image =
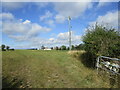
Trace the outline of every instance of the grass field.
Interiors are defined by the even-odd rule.
[[[29,50],[17,50],[13,51],[6,51],[2,52],[2,58],[3,78],[3,87],[9,87],[27,88],[27,87],[30,88],[107,88],[111,87],[110,84],[101,79],[96,73],[96,70],[88,68],[83,65],[80,60],[78,60],[70,55],[69,53],[68,55],[68,51],[46,51],[38,50],[40,51],[34,50],[35,51]]]

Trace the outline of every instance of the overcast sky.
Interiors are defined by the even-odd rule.
[[[4,44],[14,48],[26,48],[37,47],[41,47],[41,45],[48,46],[48,47],[66,45],[68,46],[68,21],[67,17],[71,15],[72,20],[71,21],[72,29],[71,27],[72,33],[72,44],[76,45],[82,43],[82,36],[86,33],[86,29],[89,25],[93,25],[96,21],[97,22],[101,24],[109,24],[109,26],[112,26],[116,28],[118,27],[118,3],[116,2],[91,2],[91,0],[89,0],[89,2],[62,2],[55,2],[57,3],[51,2],[15,2],[6,2],[2,3],[2,10],[0,13],[0,18],[3,17],[0,20],[2,23],[0,27],[2,31],[2,43],[0,44]]]

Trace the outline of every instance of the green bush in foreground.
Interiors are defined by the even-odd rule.
[[[94,28],[90,29],[88,29],[86,34],[87,35],[83,36],[83,41],[85,46],[85,50],[92,53],[93,54],[98,55],[96,56],[102,55],[112,57],[120,57],[119,55],[120,53],[120,38],[119,31],[118,33],[115,29],[111,28],[113,29],[108,29],[105,27],[101,26],[97,24],[96,24]]]

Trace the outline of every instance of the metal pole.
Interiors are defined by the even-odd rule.
[[[68,19],[69,27],[69,48],[71,51],[71,29],[70,20],[71,20],[69,15]]]

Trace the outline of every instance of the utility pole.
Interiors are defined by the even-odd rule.
[[[69,48],[71,51],[71,26],[70,21],[71,19],[69,15],[68,20],[69,28],[68,26],[69,30]]]

